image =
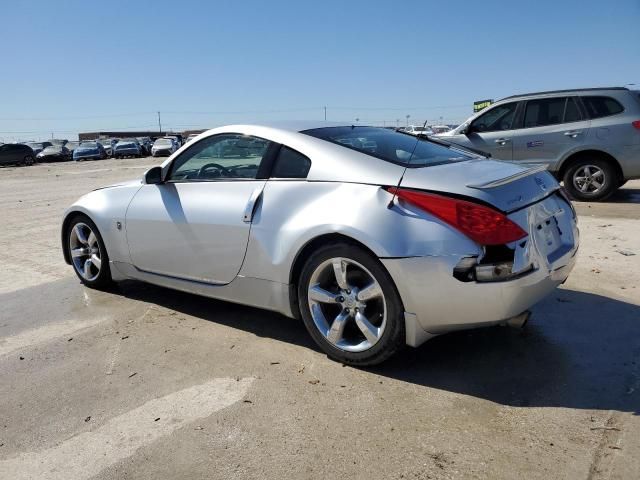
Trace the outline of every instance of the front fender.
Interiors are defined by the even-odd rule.
[[[113,186],[93,191],[81,197],[64,212],[61,233],[63,250],[66,262],[70,262],[66,248],[66,231],[69,221],[74,214],[79,213],[86,215],[95,223],[103,239],[110,260],[130,263],[130,257],[124,227],[127,208],[136,192],[141,188],[142,184],[138,181],[134,183]],[[120,221],[120,230],[117,226]]]

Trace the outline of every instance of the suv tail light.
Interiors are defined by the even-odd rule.
[[[483,245],[501,245],[513,242],[523,238],[529,235],[524,230],[500,212],[485,206],[467,201],[424,192],[393,187],[387,187],[387,191],[401,199],[416,206],[433,215],[457,229],[477,243]]]
[[[635,128],[640,130],[640,120],[637,120],[632,122],[633,127],[635,127]]]

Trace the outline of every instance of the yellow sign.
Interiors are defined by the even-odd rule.
[[[489,99],[487,100],[475,101],[473,105],[473,112],[476,113],[491,105],[493,103],[493,99]]]

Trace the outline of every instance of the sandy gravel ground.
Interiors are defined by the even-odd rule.
[[[640,479],[640,182],[630,182],[606,204],[578,204],[582,242],[577,266],[566,285],[535,307],[532,320],[524,331],[496,328],[440,336],[416,350],[408,349],[378,369],[358,370],[331,362],[313,346],[301,323],[270,313],[127,281],[112,293],[83,289],[60,253],[59,224],[63,208],[92,188],[141,175],[156,159],[132,159],[0,169],[0,272],[0,478],[22,479],[225,478],[279,479],[283,478],[430,479],[452,478],[533,479]]]

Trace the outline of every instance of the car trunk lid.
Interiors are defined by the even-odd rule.
[[[543,166],[525,167],[509,162],[479,159],[427,167],[407,168],[400,184],[402,188],[415,189],[464,197],[490,205],[504,212],[508,213],[538,202],[560,188],[556,180]]]

